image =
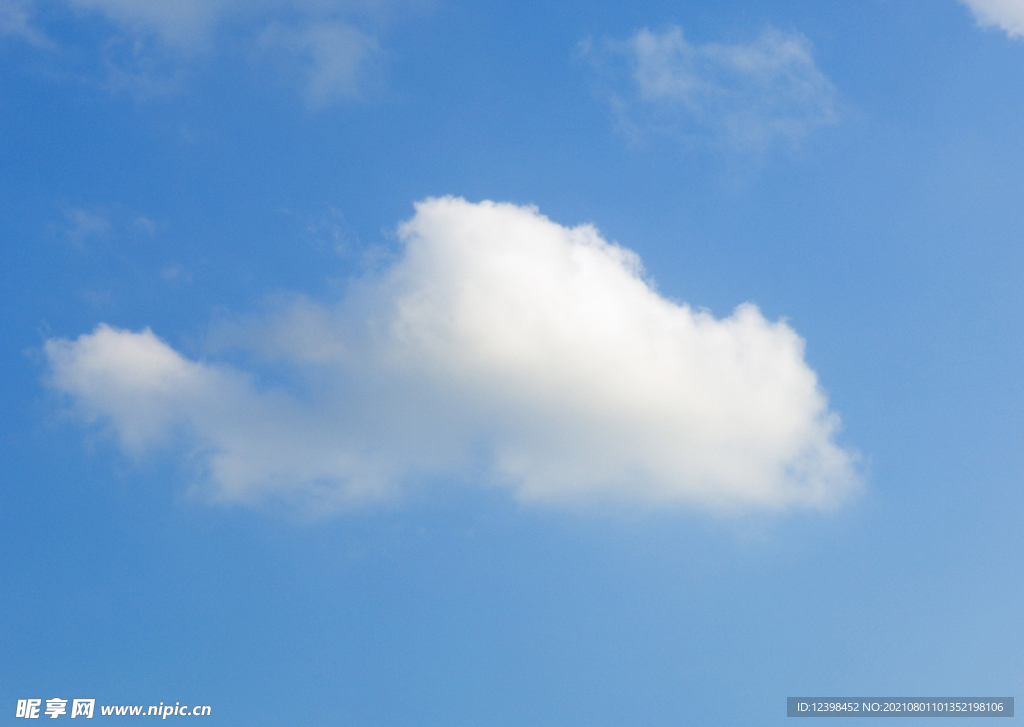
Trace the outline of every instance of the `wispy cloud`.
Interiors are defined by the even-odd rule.
[[[982,27],[997,27],[1004,31],[1010,38],[1024,38],[1024,2],[1020,0],[960,0],[960,2],[971,10],[978,25]]]
[[[56,204],[60,217],[49,222],[47,226],[50,233],[70,241],[79,246],[85,246],[90,242],[151,238],[158,233],[160,225],[146,216],[118,205],[73,205],[63,201]]]
[[[175,264],[162,268],[159,273],[160,278],[167,283],[175,286],[184,283],[192,283],[192,273],[187,269],[180,265]]]
[[[229,11],[234,3],[224,0],[66,0],[72,7],[102,14],[131,34],[140,37],[154,35],[163,43],[181,50],[192,51],[205,47],[208,43],[215,24],[223,14]]]
[[[653,507],[686,506],[724,510],[834,507],[859,486],[851,454],[833,441],[839,425],[803,356],[803,341],[786,323],[768,321],[749,303],[722,319],[663,298],[644,277],[636,254],[604,240],[590,224],[566,229],[527,207],[447,198],[423,201],[398,233],[405,250],[389,269],[357,281],[339,304],[330,307],[301,299],[277,306],[268,317],[222,325],[214,340],[273,366],[273,384],[260,377],[260,363],[244,369],[221,362],[188,359],[150,331],[133,332],[104,325],[74,340],[48,340],[49,385],[67,396],[78,415],[110,430],[125,451],[138,456],[176,443],[187,448],[195,476],[215,498],[251,502],[274,498],[297,500],[327,510],[389,499],[438,477],[509,488],[521,501],[558,508],[614,502]]]
[[[285,70],[299,68],[299,82],[310,106],[320,107],[348,98],[364,96],[368,86],[373,86],[376,67],[383,56],[374,26],[379,9],[373,0],[342,1],[266,0],[249,4],[235,0],[59,0],[80,17],[100,18],[108,23],[109,37],[96,51],[102,56],[100,64],[107,76],[92,81],[111,91],[129,90],[142,98],[179,90],[188,71],[212,53],[242,47],[281,64]],[[0,0],[0,34],[19,35],[38,44],[47,39],[28,23],[33,0]]]
[[[272,54],[283,53],[290,57],[290,62],[300,67],[304,80],[304,89],[307,102],[311,107],[318,108],[347,97],[359,97],[365,85],[370,63],[382,55],[377,39],[348,24],[337,21],[312,22],[299,28],[274,23],[260,35],[260,47]]]
[[[583,42],[580,47],[581,56],[588,60],[600,74],[602,89],[617,115],[623,131],[635,139],[653,131],[681,139],[703,138],[725,143],[738,149],[760,151],[780,140],[793,143],[817,127],[837,123],[836,92],[830,80],[816,67],[810,42],[799,33],[785,33],[769,28],[750,44],[690,44],[679,27],[672,26],[658,33],[642,28],[626,41]]]
[[[65,222],[56,226],[66,237],[79,245],[83,244],[85,240],[91,237],[100,237],[108,235],[111,230],[111,223],[104,214],[78,207],[63,207],[61,211]]]
[[[31,23],[31,0],[0,0],[0,38],[7,37],[19,38],[34,47],[51,50],[55,49],[56,45]]]

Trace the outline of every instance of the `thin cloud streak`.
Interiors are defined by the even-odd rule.
[[[371,0],[355,3],[270,0],[247,4],[236,0],[63,0],[77,16],[103,17],[110,25],[108,41],[93,50],[101,55],[107,78],[89,80],[112,92],[127,90],[142,98],[180,91],[183,78],[213,52],[228,47],[244,47],[253,61],[274,63],[296,78],[310,108],[320,108],[348,99],[365,98],[376,85],[376,69],[384,55],[374,29],[383,8]],[[0,35],[19,36],[32,44],[57,49],[30,21],[33,0],[0,0]]]
[[[100,13],[135,36],[155,35],[166,45],[185,51],[195,51],[207,47],[215,24],[235,4],[221,0],[67,0],[70,6],[76,9]]]

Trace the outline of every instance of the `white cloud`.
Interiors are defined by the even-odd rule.
[[[280,306],[266,318],[222,326],[217,339],[273,365],[277,385],[261,384],[258,376],[224,364],[188,360],[148,330],[137,333],[102,326],[76,340],[48,340],[49,384],[67,396],[84,419],[107,425],[126,452],[138,455],[179,438],[191,444],[192,460],[215,497],[248,501],[272,497],[312,499],[325,509],[394,497],[404,487],[439,476],[509,488],[521,501],[560,507],[616,502],[644,506],[689,506],[723,510],[835,506],[859,486],[851,455],[833,442],[838,423],[803,356],[803,341],[783,322],[770,322],[748,303],[723,320],[665,299],[644,279],[636,254],[603,240],[593,226],[562,227],[529,208],[444,197],[419,203],[414,217],[398,229],[405,251],[388,271],[355,282],[343,301],[332,308],[301,299]]]
[[[971,10],[977,23],[983,27],[998,27],[1008,34],[1012,38],[1024,38],[1024,0],[960,0],[960,2]]]
[[[296,28],[275,24],[268,27],[260,37],[260,44],[264,49],[274,52],[286,52],[302,65],[305,78],[306,101],[313,107],[322,107],[341,98],[359,96],[369,61],[380,54],[380,48],[376,39],[343,22],[323,21]]]
[[[837,122],[834,86],[815,64],[810,42],[800,34],[767,29],[753,43],[729,45],[713,43],[697,45],[686,40],[681,29],[673,26],[659,34],[643,28],[625,42],[605,42],[602,53],[594,50],[590,41],[581,45],[582,53],[610,80],[609,98],[625,130],[635,136],[651,130],[682,137],[710,134],[744,150],[762,150],[777,140],[796,141],[814,128]],[[624,63],[627,77],[615,79],[621,72]]]

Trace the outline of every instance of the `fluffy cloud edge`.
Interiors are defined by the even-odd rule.
[[[1001,29],[1012,39],[1024,39],[1024,4],[1016,0],[958,0],[971,11],[978,25],[983,28],[995,27]]]

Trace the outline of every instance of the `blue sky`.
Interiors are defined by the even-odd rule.
[[[300,0],[0,0],[0,294],[2,301],[0,676],[6,721],[20,698],[96,698],[98,704],[211,704],[211,725],[443,725],[780,724],[787,696],[1016,696],[1024,674],[1020,572],[1024,420],[1024,256],[1024,7],[1018,0],[561,4]]]

